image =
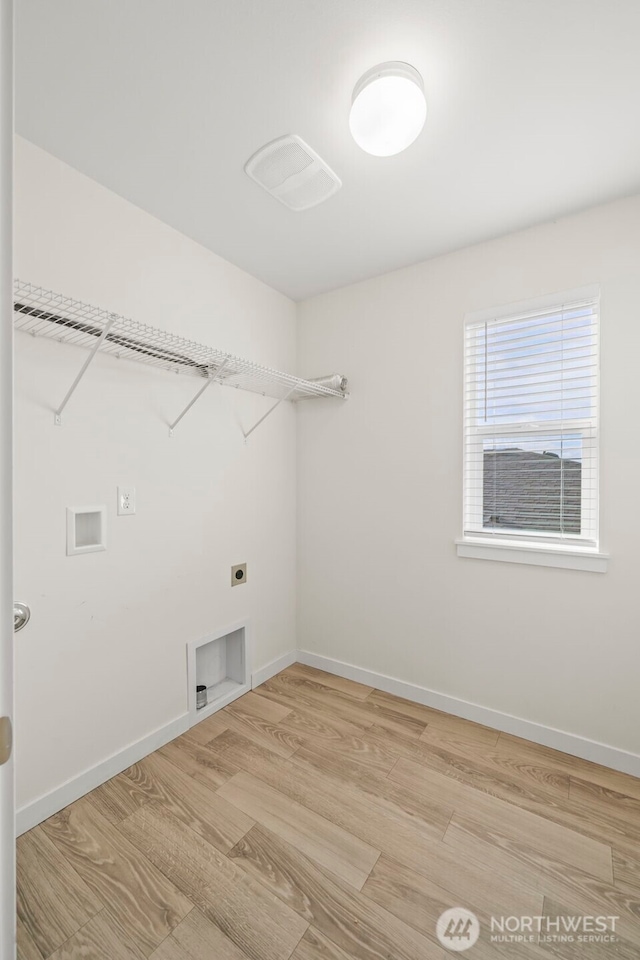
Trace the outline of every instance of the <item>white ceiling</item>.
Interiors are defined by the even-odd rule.
[[[640,189],[640,1],[628,0],[181,0],[17,0],[16,122],[18,133],[296,300]],[[353,85],[369,67],[386,60],[407,60],[423,74],[429,105],[426,128],[413,146],[397,157],[376,158],[364,154],[349,137],[348,116]],[[242,165],[259,146],[285,133],[297,133],[321,155],[344,181],[342,190],[324,204],[299,214],[287,210],[246,177]]]

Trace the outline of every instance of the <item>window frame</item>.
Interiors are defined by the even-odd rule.
[[[571,557],[579,558],[575,569],[593,569],[604,573],[607,555],[600,552],[599,523],[600,427],[601,290],[599,285],[595,284],[529,300],[465,314],[463,333],[463,420],[462,428],[463,470],[462,536],[456,540],[459,556],[497,559],[556,566],[572,566]],[[546,420],[480,425],[469,429],[465,421],[469,400],[467,377],[473,368],[467,354],[467,328],[487,322],[533,318],[539,313],[583,300],[597,300],[595,376],[594,418],[578,418],[562,421]],[[593,505],[593,515],[581,511],[581,534],[564,534],[554,531],[494,529],[483,526],[484,441],[493,438],[521,436],[529,438],[554,436],[578,435],[582,438],[583,450],[587,449],[594,457],[583,457],[581,477],[581,504]],[[598,560],[592,568],[584,562],[584,557]]]

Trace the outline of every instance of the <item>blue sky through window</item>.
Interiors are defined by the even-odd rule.
[[[474,380],[477,386],[477,423],[498,428],[503,425],[509,434],[509,425],[554,423],[562,430],[562,422],[586,419],[593,415],[595,370],[593,360],[595,335],[592,324],[591,307],[579,307],[572,310],[543,318],[493,323],[478,329],[479,336],[475,340],[475,363]],[[536,442],[536,449],[551,451],[564,458],[580,457],[581,448],[579,437],[561,437],[551,435]],[[521,446],[521,437],[505,437],[502,446]]]

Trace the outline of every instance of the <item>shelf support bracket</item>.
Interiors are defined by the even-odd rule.
[[[252,432],[267,419],[283,401],[287,400],[290,395],[297,389],[297,383],[281,398],[247,431],[244,435],[245,443]]]
[[[213,375],[209,376],[204,384],[176,419],[169,427],[169,436],[173,438],[173,431],[177,425],[194,405],[212,383],[219,382],[222,373],[229,362],[229,358],[227,358]]]
[[[114,321],[115,317],[112,317],[106,324],[101,334],[90,351],[86,359],[79,372],[61,403],[54,414],[54,424],[60,426],[62,422],[62,412],[84,376],[88,368],[102,344],[105,340]]]

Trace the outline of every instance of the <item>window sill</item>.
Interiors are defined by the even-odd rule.
[[[525,564],[568,569],[599,573],[606,573],[608,568],[609,555],[595,550],[552,545],[515,543],[510,541],[499,541],[480,539],[465,538],[456,540],[457,553],[459,557]]]

